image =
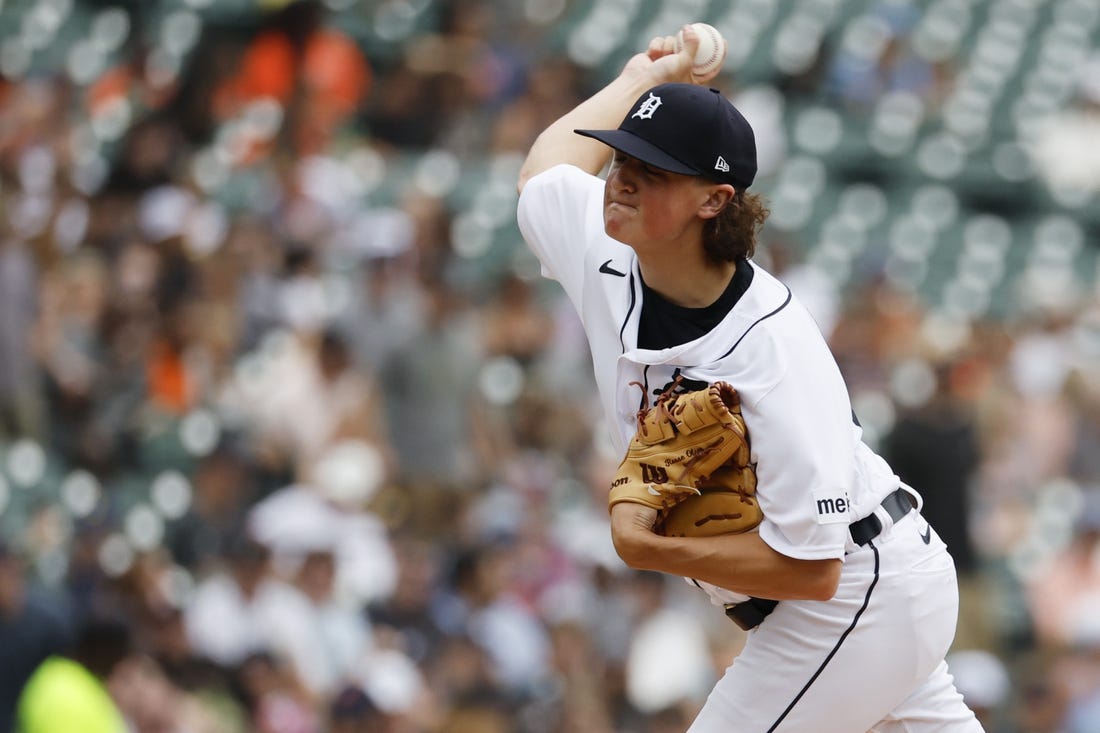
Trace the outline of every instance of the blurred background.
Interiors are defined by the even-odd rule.
[[[93,731],[271,733],[676,733],[683,730],[745,637],[679,579],[625,571],[610,545],[604,496],[618,459],[607,447],[582,329],[556,284],[542,280],[515,227],[515,178],[524,153],[540,130],[613,77],[632,53],[689,21],[710,21],[731,41],[725,72],[715,82],[754,124],[761,154],[757,187],[774,209],[757,256],[805,299],[831,342],[870,442],[925,496],[925,513],[953,550],[963,599],[952,664],[960,688],[992,733],[1100,732],[1100,11],[1097,0],[267,0],[0,0],[0,731]]]

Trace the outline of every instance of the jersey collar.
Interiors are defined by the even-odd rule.
[[[638,325],[641,311],[642,285],[636,257],[631,269],[632,303],[621,337],[624,351],[621,358],[642,364],[653,365],[671,364],[676,365],[701,365],[721,360],[735,349],[755,325],[785,308],[791,300],[790,290],[778,280],[748,260],[748,264],[755,270],[751,284],[727,315],[710,331],[697,339],[669,348],[657,350],[642,349],[637,346]]]

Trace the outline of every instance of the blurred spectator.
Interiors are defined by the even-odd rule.
[[[357,687],[350,686],[344,688],[335,696],[329,710],[329,721],[328,733],[387,733],[392,729],[387,718],[372,702],[365,692]]]
[[[506,709],[511,696],[494,680],[488,655],[480,646],[467,636],[459,633],[448,636],[441,647],[438,655],[433,658],[429,669],[428,686],[439,698],[441,705],[440,716],[445,720],[449,717],[463,717],[458,711],[470,701],[478,701],[479,705]]]
[[[948,655],[947,662],[955,681],[955,686],[963,696],[966,703],[973,711],[986,733],[1000,733],[1008,730],[1006,716],[1011,690],[1011,681],[1007,670],[1002,662],[992,653],[984,650],[958,649]]]
[[[918,9],[901,3],[878,2],[873,4],[864,19],[865,25],[862,30],[848,33],[832,61],[827,76],[826,87],[843,103],[857,110],[867,111],[881,98],[889,93],[903,92],[915,95],[927,104],[938,104],[944,93],[944,70],[913,49],[909,41],[910,34],[920,17]]]
[[[320,550],[307,553],[295,575],[295,587],[302,595],[307,603],[302,604],[302,624],[313,631],[312,638],[290,650],[292,660],[301,677],[303,684],[319,699],[331,698],[364,660],[371,644],[370,629],[363,614],[358,610],[357,605],[344,602],[335,597],[336,559],[331,551]]]
[[[1100,699],[1100,667],[1097,663],[1100,658],[1100,646],[1094,638],[1077,643],[1073,649],[1064,651],[1057,659],[1057,665],[1052,675],[1063,691],[1066,707],[1063,725],[1067,733],[1084,733],[1095,728],[1097,720],[1096,716],[1098,703]]]
[[[246,537],[238,537],[222,552],[228,567],[202,580],[196,588],[194,598],[185,610],[185,623],[190,642],[199,653],[226,667],[236,667],[251,655],[277,647],[284,651],[295,639],[295,633],[301,629],[291,628],[286,614],[296,598],[286,584],[273,577],[270,566],[270,552],[260,544]]]
[[[1035,486],[1054,477],[1066,474],[1074,442],[1072,418],[1073,409],[1067,402],[1067,382],[1072,372],[1072,354],[1067,314],[1052,310],[1037,317],[1034,325],[1017,337],[1008,356],[1007,371],[1020,399],[1005,407],[1012,410],[1025,409],[1029,420],[1004,426],[1006,471],[1018,490]],[[1028,446],[1027,457],[1018,453],[1019,446]]]
[[[1074,406],[1071,417],[1074,422],[1072,430],[1074,443],[1069,461],[1068,473],[1086,484],[1100,483],[1100,381],[1088,370],[1079,368],[1068,378],[1065,390],[1066,401]]]
[[[379,80],[365,113],[364,124],[371,137],[381,144],[398,148],[422,149],[430,147],[435,141],[446,121],[446,116],[438,113],[436,92],[451,81],[444,79],[434,80],[401,64],[390,74]]]
[[[372,82],[372,68],[355,42],[344,31],[325,23],[325,5],[319,0],[291,0],[265,18],[261,29],[249,43],[241,58],[237,72],[214,93],[214,107],[218,118],[227,121],[247,113],[250,103],[275,100],[283,111],[283,133],[287,149],[305,157],[325,150],[341,124],[352,116],[369,90]]]
[[[837,360],[851,392],[863,389],[884,389],[889,383],[889,371],[897,361],[912,354],[913,348],[921,342],[920,323],[923,316],[921,305],[909,295],[894,288],[887,280],[874,279],[863,288],[846,295],[829,339],[830,346],[837,354]]]
[[[1063,729],[1062,725],[1065,714],[1065,704],[1058,692],[1051,683],[1036,678],[1022,686],[1018,709],[1015,715],[1022,730],[1037,733],[1062,733]]]
[[[1019,730],[1028,733],[1064,733],[1071,688],[1067,684],[1064,666],[1060,657],[1055,654],[1034,654],[1021,657],[1016,676],[1016,694],[1013,699],[1013,720]]]
[[[0,541],[0,647],[3,651],[3,662],[0,666],[0,730],[8,731],[14,728],[17,701],[24,685],[39,666],[50,657],[64,653],[70,648],[71,638],[70,622],[59,610],[57,602],[48,598],[36,589],[28,587],[25,562],[14,550]]]
[[[32,357],[30,338],[39,296],[36,289],[37,269],[29,249],[18,241],[0,239],[0,439],[41,434],[44,425],[38,379]]]
[[[552,707],[556,721],[555,731],[583,730],[593,733],[610,733],[614,728],[610,700],[611,686],[610,671],[604,657],[600,653],[585,629],[579,623],[565,622],[551,627],[552,662],[556,678],[556,694],[552,701]]]
[[[425,664],[439,652],[445,633],[437,623],[432,609],[435,595],[441,591],[442,574],[441,561],[442,547],[434,547],[425,541],[414,537],[400,537],[394,542],[398,561],[398,575],[393,592],[386,598],[377,599],[366,609],[373,626],[395,636],[394,645],[401,649],[419,664]]]
[[[386,386],[387,423],[399,463],[409,479],[430,481],[447,486],[463,486],[479,474],[471,444],[472,422],[471,404],[478,400],[475,384],[482,354],[478,322],[473,312],[459,301],[455,293],[444,283],[431,283],[426,288],[426,311],[413,336],[394,352],[381,370],[380,379]]]
[[[253,387],[261,401],[248,406],[256,413],[259,438],[273,455],[285,456],[296,469],[298,480],[314,484],[321,483],[322,464],[330,450],[339,443],[356,441],[377,453],[373,465],[363,467],[366,493],[371,493],[386,480],[392,468],[383,397],[371,373],[354,367],[346,342],[336,331],[326,330],[315,336],[304,333],[285,336],[278,349],[271,349],[265,381]]]
[[[272,553],[281,573],[287,577],[299,561],[313,553],[332,554],[335,559],[333,586],[330,590],[336,601],[356,607],[392,593],[396,574],[396,562],[386,528],[376,515],[363,509],[371,495],[341,495],[331,490],[327,496],[313,486],[291,485],[274,492],[252,507],[247,518],[248,533]],[[341,481],[357,487],[361,479],[357,474],[361,462],[354,460],[338,471],[343,475]]]
[[[934,369],[932,393],[924,403],[899,415],[892,430],[883,441],[882,454],[903,481],[918,490],[924,499],[922,514],[946,543],[955,562],[960,588],[960,617],[957,637],[963,646],[992,644],[988,633],[989,619],[981,612],[985,605],[976,552],[970,535],[972,522],[972,494],[980,465],[979,435],[971,407],[962,394],[969,365],[963,360],[944,363]]]
[[[581,87],[581,71],[576,64],[565,58],[551,57],[532,67],[527,76],[527,86],[520,95],[506,105],[494,119],[489,150],[494,153],[520,153],[529,149],[536,136],[552,122],[577,105],[581,100],[576,91]]]
[[[520,51],[498,30],[511,12],[508,7],[483,0],[453,0],[442,6],[441,33],[423,35],[408,45],[406,64],[411,69],[433,80],[433,106],[445,122],[438,141],[450,149],[464,154],[489,148],[493,118],[500,108],[518,94],[523,84],[524,59]]]
[[[660,713],[660,717],[671,717],[669,712],[683,706],[697,710],[716,679],[709,655],[705,634],[698,624],[687,622],[690,615],[665,603],[664,595],[670,579],[655,573],[639,573],[632,585],[637,605],[636,631],[631,641],[626,664],[626,696],[635,709],[646,714]],[[683,717],[671,714],[674,721]],[[657,725],[655,730],[662,730],[663,725]]]
[[[114,193],[136,194],[170,182],[180,164],[180,131],[174,120],[164,114],[155,113],[140,120],[128,130],[122,142],[121,149],[104,187]],[[107,102],[122,99],[132,88],[125,85],[120,85],[108,98],[101,94],[96,99],[96,92],[103,93],[103,88],[94,88],[90,94],[89,104],[94,109],[107,109]]]
[[[239,680],[251,717],[251,728],[258,733],[320,733],[322,723],[309,696],[302,688],[286,664],[267,653],[261,652],[248,655],[239,666]]]
[[[132,654],[119,663],[109,680],[108,688],[123,714],[130,729],[137,733],[241,733],[245,730],[243,718],[234,708],[227,712],[224,707],[218,707],[199,697],[189,694],[175,686],[151,658]]]
[[[450,635],[466,635],[487,654],[493,683],[502,689],[516,694],[529,693],[544,681],[548,671],[549,640],[546,632],[533,612],[514,593],[515,567],[510,547],[478,546],[458,555],[452,570],[454,593],[438,600],[439,623]]]
[[[1032,575],[1028,584],[1028,597],[1031,616],[1039,639],[1056,647],[1071,646],[1081,644],[1096,644],[1100,639],[1100,489],[1093,488],[1084,493],[1082,505],[1071,540],[1065,548],[1049,557]]]
[[[485,327],[485,356],[510,356],[525,365],[531,363],[550,342],[553,337],[553,324],[549,316],[536,300],[532,285],[515,276],[508,276],[496,290],[496,298],[485,307],[482,317]]]
[[[1100,54],[1095,54],[1091,59],[1080,65],[1075,82],[1076,88],[1070,107],[1040,119],[1035,126],[1036,132],[1030,147],[1031,156],[1039,173],[1047,184],[1057,195],[1069,197],[1070,201],[1087,200],[1090,195],[1100,192],[1100,163],[1096,147],[1088,142],[1100,135],[1100,74]]]
[[[183,514],[167,531],[166,544],[173,556],[182,566],[202,572],[215,564],[244,523],[246,511],[257,499],[261,492],[257,477],[258,471],[227,442],[197,462],[193,475],[193,499]]]
[[[161,689],[170,685],[176,689],[175,696],[180,698],[179,705],[196,719],[212,719],[223,726],[225,730],[244,730],[246,723],[244,709],[236,694],[232,670],[219,666],[206,657],[194,651],[187,636],[183,611],[172,608],[151,619],[144,630],[145,641],[150,657],[141,659],[128,671],[161,679],[153,679]]]
[[[1068,713],[1066,727],[1067,733],[1087,733],[1095,728],[1097,722],[1100,718],[1100,687],[1095,687],[1080,699],[1074,702]],[[1096,663],[1094,658],[1093,665]]]
[[[49,440],[64,455],[77,462],[101,453],[101,443],[112,438],[95,432],[91,423],[94,401],[103,398],[95,392],[105,370],[106,349],[101,337],[108,305],[108,274],[102,258],[92,251],[80,251],[43,275],[40,286],[38,319],[33,332],[34,354],[40,366],[50,413]],[[100,458],[90,465],[101,465],[104,461]]]
[[[417,281],[417,253],[413,250],[416,227],[414,219],[407,211],[394,207],[379,207],[360,212],[344,231],[336,236],[329,256],[356,263],[356,270],[349,279],[350,303],[338,318],[336,329],[345,336],[357,366],[376,373],[402,343],[414,334],[423,316],[424,296]]]
[[[132,652],[132,642],[129,629],[123,622],[90,619],[82,625],[70,654],[66,656],[51,656],[39,665],[24,688],[18,704],[18,728],[25,733],[59,733],[78,730],[90,733],[124,733],[127,729],[127,722],[117,701],[108,690],[122,663]]]

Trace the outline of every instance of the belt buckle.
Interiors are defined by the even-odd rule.
[[[883,524],[881,520],[877,515],[877,507],[876,512],[852,524],[849,529],[852,539],[857,545],[862,546],[874,539],[882,532]]]

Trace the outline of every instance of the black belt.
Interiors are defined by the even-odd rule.
[[[728,617],[743,630],[748,631],[759,625],[777,606],[778,601],[774,600],[751,597],[746,601],[726,606],[725,613]]]
[[[915,498],[906,490],[899,488],[890,494],[880,504],[895,523],[901,519],[917,506]],[[874,513],[864,518],[855,522],[850,525],[850,533],[854,542],[861,546],[866,544],[877,537],[882,531],[882,522]]]
[[[757,627],[776,607],[779,601],[750,597],[747,601],[726,606],[725,611],[726,615],[743,630],[747,631]],[[909,492],[899,488],[886,497],[881,505],[895,523],[917,506],[916,500]],[[855,543],[862,546],[876,538],[882,531],[882,522],[874,513],[851,524],[850,529],[851,537]]]

